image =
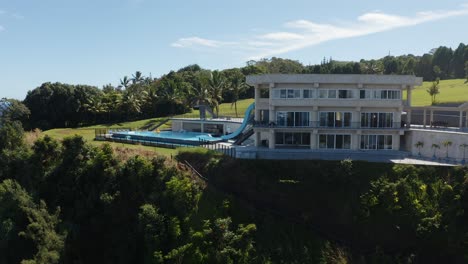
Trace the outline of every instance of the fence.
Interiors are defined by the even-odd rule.
[[[235,158],[236,156],[236,148],[231,146],[229,146],[224,144],[211,141],[207,141],[202,139],[200,139],[200,147],[202,147],[206,148],[210,150],[216,151],[228,156]]]

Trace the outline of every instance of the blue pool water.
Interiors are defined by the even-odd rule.
[[[193,132],[180,132],[166,131],[162,131],[158,133],[149,131],[127,131],[125,132],[113,132],[112,135],[113,138],[118,138],[130,140],[145,141],[164,142],[168,143],[183,144],[198,145],[202,141],[220,141],[220,138],[213,137],[209,134],[205,133]]]

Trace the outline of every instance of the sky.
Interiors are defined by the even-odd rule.
[[[455,48],[462,42],[468,44],[468,0],[429,1],[425,0],[394,0],[390,1],[370,0],[342,1],[333,0],[321,1],[299,0],[243,0],[229,1],[201,0],[197,1],[127,0],[0,0],[0,97],[24,99],[28,91],[33,89],[45,82],[60,82],[72,84],[86,84],[101,87],[106,84],[118,85],[121,78],[140,71],[146,76],[157,77],[191,64],[199,64],[202,68],[221,69],[245,66],[246,62],[274,56],[296,60],[306,65],[319,63],[325,57],[345,61],[357,61],[361,59],[381,58],[389,54],[396,56],[404,54],[421,55],[440,45]]]

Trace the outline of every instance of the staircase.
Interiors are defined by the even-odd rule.
[[[164,119],[158,123],[155,124],[151,126],[146,130],[150,131],[154,131],[155,130],[166,123],[171,119],[169,118],[165,118],[167,119]]]

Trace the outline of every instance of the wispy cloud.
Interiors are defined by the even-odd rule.
[[[282,25],[283,30],[265,34],[249,36],[242,40],[228,42],[202,38],[197,36],[186,38],[182,38],[171,44],[171,46],[179,48],[199,47],[214,48],[225,48],[229,45],[229,49],[237,51],[244,51],[248,58],[246,59],[258,59],[277,55],[301,49],[333,40],[363,36],[387,31],[399,28],[408,27],[452,17],[468,15],[468,3],[467,3],[454,10],[445,10],[427,11],[419,12],[411,16],[403,16],[376,11],[365,13],[359,16],[353,21],[347,21],[346,23],[334,24],[318,23],[304,19],[300,20],[288,21]]]
[[[213,48],[217,48],[228,45],[233,45],[237,44],[233,42],[228,42],[213,40],[197,37],[189,37],[187,38],[182,38],[171,44],[172,47],[184,48],[188,47],[197,46],[201,46]]]
[[[20,20],[24,19],[24,16],[18,13],[12,13],[11,16],[12,17],[18,20]]]

